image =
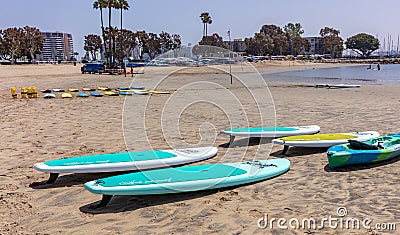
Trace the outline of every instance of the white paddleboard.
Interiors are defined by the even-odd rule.
[[[307,134],[311,134],[319,132],[320,127],[316,125],[312,125],[308,126],[304,126],[284,127],[254,127],[238,128],[234,128],[222,131],[221,134],[232,135],[230,136],[251,137],[277,137],[297,135]]]
[[[333,88],[360,88],[360,85],[350,84],[316,84],[317,89],[318,88],[322,87]]]
[[[57,178],[59,173],[86,173],[109,172],[123,171],[140,170],[155,168],[167,167],[200,161],[215,156],[218,150],[216,147],[201,147],[199,148],[192,148],[168,150],[153,150],[137,152],[125,152],[105,154],[100,154],[53,160],[35,164],[34,168],[39,171],[44,172],[51,173],[48,183],[54,182]]]
[[[349,139],[360,140],[358,141],[366,140],[372,138],[378,137],[381,135],[375,131],[367,131],[365,132],[338,133],[337,133],[306,135],[284,137],[272,140],[273,143],[283,145],[301,147],[330,147],[335,145],[347,143]]]

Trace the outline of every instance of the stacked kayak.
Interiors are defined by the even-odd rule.
[[[291,136],[274,139],[271,141],[276,144],[284,145],[283,155],[284,155],[290,146],[299,147],[330,147],[336,145],[343,144],[347,143],[349,139],[361,140],[365,140],[376,137],[378,137],[381,135],[375,131],[367,131],[365,132],[338,133],[321,134],[305,135],[301,135]]]
[[[349,143],[335,146],[329,148],[327,152],[329,165],[331,168],[335,168],[345,166],[357,164],[363,164],[374,163],[390,159],[400,155],[400,135],[388,135],[369,139],[363,141],[353,140],[349,140]]]

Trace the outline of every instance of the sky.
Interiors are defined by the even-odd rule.
[[[260,30],[261,26],[267,24],[274,24],[282,27],[288,23],[300,23],[305,31],[304,36],[318,36],[320,29],[326,26],[340,30],[340,35],[344,40],[358,33],[367,33],[378,37],[383,45],[383,41],[390,35],[396,46],[398,35],[400,31],[400,0],[394,0],[289,0],[253,0],[249,1],[217,0],[152,0],[128,0],[130,7],[129,11],[124,11],[124,27],[133,31],[142,30],[155,33],[165,32],[181,35],[183,46],[189,43],[196,44],[201,40],[203,26],[199,17],[202,12],[209,12],[213,22],[208,28],[208,34],[217,33],[228,41],[227,31],[230,29],[232,39],[250,37]],[[83,47],[84,36],[90,34],[101,34],[100,23],[100,12],[92,8],[94,0],[15,0],[11,1],[3,1],[0,10],[0,29],[5,29],[11,27],[22,27],[26,25],[37,28],[44,32],[64,32],[73,34],[74,48],[82,57],[84,53]],[[113,11],[112,24],[119,27],[120,23],[119,12]],[[106,10],[104,16],[106,25],[108,25],[108,13]]]

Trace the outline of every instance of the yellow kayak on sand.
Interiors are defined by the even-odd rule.
[[[60,96],[63,98],[72,98],[72,94],[68,93],[64,93]]]
[[[119,96],[119,94],[111,91],[107,91],[103,94],[105,95],[110,96]]]
[[[110,91],[112,89],[108,87],[98,87],[98,90],[106,91]]]

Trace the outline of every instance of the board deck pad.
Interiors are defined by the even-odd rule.
[[[100,181],[100,185],[104,187],[111,187],[123,185],[125,186],[136,185],[142,185],[155,184],[163,182],[173,183],[180,182],[192,181],[197,180],[203,180],[219,178],[230,176],[235,176],[247,173],[245,170],[228,165],[220,164],[216,164],[214,165],[209,165],[189,166],[179,169],[180,172],[175,174],[171,174],[171,169],[166,169],[154,170],[136,174],[128,174],[123,178],[124,182],[121,182],[121,177],[110,177],[105,181]]]
[[[279,139],[287,141],[310,141],[329,140],[337,140],[346,139],[357,138],[358,136],[348,134],[336,133],[334,134],[322,134],[306,135],[292,136],[279,138]]]
[[[298,130],[298,128],[290,127],[248,127],[246,128],[235,128],[229,129],[226,131],[237,132],[264,132],[289,131],[294,131]]]
[[[110,163],[123,162],[142,161],[158,159],[163,159],[177,156],[171,153],[157,150],[153,151],[133,152],[127,152],[107,154],[101,154],[89,156],[85,156],[72,158],[67,158],[48,161],[44,162],[46,165],[53,166],[59,166],[78,165],[99,164]]]

